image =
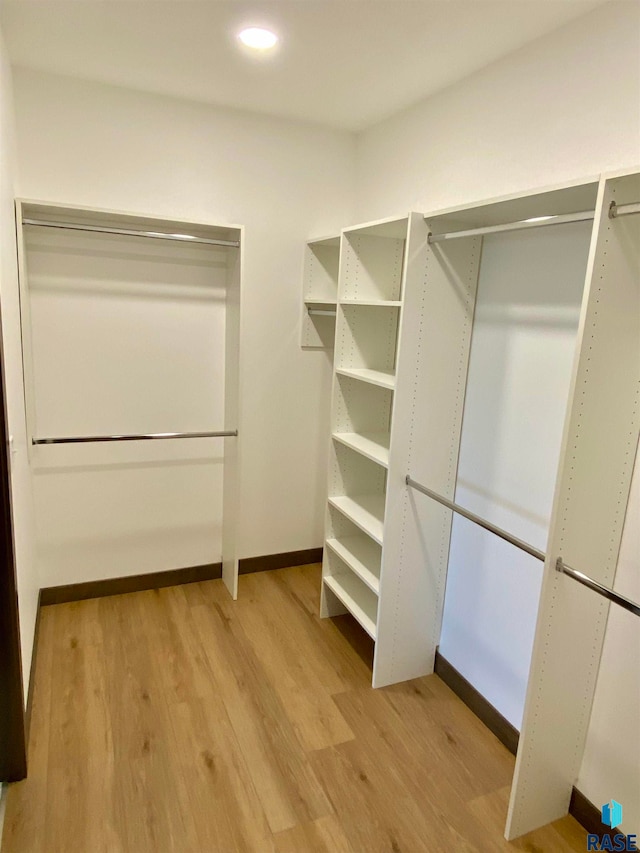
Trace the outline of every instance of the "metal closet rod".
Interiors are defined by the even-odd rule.
[[[308,314],[318,316],[331,316],[336,317],[336,311],[319,309],[308,309]]]
[[[543,562],[547,559],[545,553],[454,502],[449,500],[414,480],[408,474],[404,480],[408,486],[424,494],[444,506],[478,525]],[[640,605],[569,566],[559,557],[556,562],[556,570],[570,577],[635,615],[640,616]]]
[[[632,203],[623,205],[619,205],[614,201],[612,201],[609,207],[609,218],[613,219],[622,216],[640,213],[640,203]]]
[[[165,433],[109,435],[99,436],[60,437],[46,438],[32,438],[32,445],[45,445],[68,444],[148,440],[176,439],[189,438],[232,437],[238,437],[238,430],[228,431],[197,432],[183,433],[177,432]]]
[[[428,234],[428,243],[435,243],[453,239],[526,229],[587,220],[594,218],[594,211],[582,211],[577,213],[540,217],[503,224],[449,232],[438,234]]]
[[[206,244],[226,247],[239,248],[240,241],[229,241],[206,238],[187,234],[177,234],[131,229],[127,229],[76,224],[26,218],[22,219],[23,224],[28,225],[78,231],[102,233],[170,240],[175,241]]]
[[[407,485],[422,493],[460,515],[475,523],[506,541],[525,551],[542,562],[546,559],[545,553],[512,535],[503,529],[482,518],[474,513],[447,499],[419,483],[407,475],[405,481]]]
[[[498,225],[481,227],[438,234],[428,234],[428,240],[429,244],[454,239],[496,233],[550,226],[559,224],[589,220],[594,218],[595,211],[581,211],[575,213],[544,216]],[[640,213],[640,203],[627,204],[618,206],[615,202],[611,202],[608,213],[610,219],[632,214]]]

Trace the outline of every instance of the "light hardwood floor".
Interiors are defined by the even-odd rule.
[[[313,565],[241,577],[239,601],[233,603],[219,581],[47,607],[42,611],[29,754],[29,779],[9,787],[2,853],[230,853],[237,850],[282,853],[447,853],[451,851],[585,851],[587,835],[571,817],[508,845],[502,836],[514,758],[435,675],[373,692],[370,686],[370,642],[349,617],[319,620],[319,566]]]

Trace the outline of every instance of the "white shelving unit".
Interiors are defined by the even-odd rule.
[[[334,344],[338,282],[338,273],[340,246],[340,235],[335,235],[309,241],[305,247],[303,279],[303,298],[301,324],[301,347],[308,349],[332,349]]]
[[[517,435],[513,447],[498,447],[493,463],[502,463],[514,446],[547,464],[553,492],[548,526],[534,546],[545,552],[540,600],[506,833],[510,840],[565,815],[581,764],[610,603],[555,569],[558,557],[610,589],[613,585],[640,428],[640,215],[609,216],[611,203],[634,210],[640,202],[640,174],[630,173],[417,217],[410,216],[402,290],[377,282],[374,256],[390,275],[397,267],[372,241],[343,237],[336,343],[333,412],[333,445],[384,471],[384,514],[375,516],[380,562],[375,631],[374,686],[382,686],[431,673],[441,632],[447,583],[456,580],[449,561],[461,553],[451,510],[406,485],[406,475],[449,501],[487,500],[496,483],[482,477],[492,461],[485,458],[476,483],[459,477],[459,460],[467,472],[469,459],[460,457],[463,423],[472,425],[478,387],[469,369],[486,342],[486,328],[520,323],[520,340],[529,346],[525,372],[518,375],[520,351],[505,346],[502,366],[515,400],[523,400],[547,428],[554,391],[545,398],[537,372],[528,368],[543,342],[573,326],[573,292],[559,293],[563,286],[573,287],[579,259],[584,283],[572,351],[564,430],[538,431],[526,438]],[[359,494],[346,489],[332,471],[323,593],[323,616],[348,610],[361,622],[373,591],[361,569],[377,569],[377,551],[357,551],[348,544],[355,525],[371,537],[371,517]],[[475,589],[477,610],[486,609],[490,577],[481,552],[467,554]],[[497,432],[496,443],[515,408],[502,408],[502,422],[496,422],[502,401],[494,394],[482,409],[481,430]],[[532,522],[504,504],[478,513],[526,540],[518,525]],[[482,291],[500,280],[509,295],[509,277],[516,279],[521,299],[508,315]],[[382,394],[388,407],[374,414],[374,398],[355,398],[347,383],[364,385],[381,370],[391,386],[367,383],[368,394]],[[384,431],[382,419],[388,416],[389,452],[385,467],[372,459],[370,437]],[[342,305],[342,298],[373,298],[373,292],[402,302],[401,308]],[[517,553],[504,552],[502,567],[492,560],[489,569],[517,585]],[[535,486],[514,469],[508,473],[524,509]],[[545,257],[524,270],[517,261],[536,246]],[[370,250],[366,272],[358,268],[354,244]],[[397,329],[374,316],[373,311],[398,312]],[[513,630],[514,612],[505,607],[506,635]],[[549,283],[548,269],[560,280],[547,292],[539,285]],[[516,232],[498,243],[494,232]],[[561,217],[541,227],[541,218]],[[442,239],[429,243],[429,232]]]
[[[140,529],[155,531],[165,518],[149,498],[159,480],[147,480],[141,472],[151,469],[170,471],[191,458],[216,460],[205,480],[163,478],[162,483],[180,482],[182,489],[203,489],[218,502],[208,519],[220,538],[210,537],[211,563],[221,559],[223,580],[233,598],[237,598],[241,412],[240,328],[242,228],[18,199],[16,212],[27,433],[32,440],[56,438],[55,444],[28,445],[35,486],[45,478],[56,483],[58,501],[72,517],[76,500],[107,519],[102,527],[89,520],[88,542],[119,542],[118,514],[108,512],[114,468],[132,471]],[[213,325],[196,326],[189,354],[178,360],[169,336],[178,327],[168,322],[169,310],[175,317],[191,317],[183,303],[198,298],[200,315]],[[113,441],[114,436],[174,431],[185,437],[170,441]],[[73,489],[72,477],[57,476],[60,471],[80,471],[89,501]],[[158,235],[190,234],[196,241],[140,237],[148,232]],[[205,429],[226,434],[209,438],[191,436]],[[212,358],[205,373],[196,353]],[[118,566],[123,548],[117,547],[112,558]],[[171,506],[169,485],[163,503]],[[80,443],[66,443],[73,436],[85,439]],[[188,389],[178,401],[177,388]],[[95,441],[94,436],[108,436],[112,439]]]
[[[409,280],[419,274],[419,259],[424,248],[422,216],[414,214],[404,218],[381,221],[343,230],[341,246],[334,363],[329,488],[322,587],[321,616],[328,617],[349,611],[376,642],[373,680],[376,685],[376,671],[389,654],[390,643],[381,643],[379,633],[380,615],[393,608],[384,599],[394,587],[394,566],[384,560],[388,498],[388,473],[394,438],[393,418],[396,372],[401,344],[403,296]],[[419,626],[412,614],[395,609],[396,631],[415,637]]]

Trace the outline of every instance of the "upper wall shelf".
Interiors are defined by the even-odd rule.
[[[340,253],[340,235],[335,235],[309,241],[305,247],[303,282],[303,299],[301,325],[301,347],[306,348],[330,349],[334,346],[335,326],[335,309],[337,301],[339,259]]]

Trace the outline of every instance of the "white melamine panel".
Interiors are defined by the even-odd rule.
[[[383,494],[375,495],[336,496],[329,498],[329,504],[339,511],[350,521],[380,545],[382,546],[384,525],[384,512],[385,498]]]
[[[539,549],[545,550],[570,382],[592,224],[585,222],[484,237],[469,365],[455,501]],[[542,574],[542,563],[462,517],[454,517],[440,648],[440,653],[518,729],[521,723]]]
[[[339,442],[350,448],[355,450],[371,460],[376,462],[384,467],[388,467],[390,434],[381,432],[379,433],[333,433],[334,440]]]
[[[401,300],[391,300],[369,299],[341,299],[341,304],[344,306],[354,305],[377,307],[399,307],[403,304]]]
[[[335,310],[337,299],[340,246],[340,237],[336,236],[308,242],[305,248],[303,278],[303,299],[301,325],[301,347],[306,348],[333,348],[336,317],[323,314],[309,314],[309,309]]]
[[[305,249],[304,282],[304,300],[324,300],[335,303],[337,299],[339,264],[340,242],[340,236],[335,236],[307,242]]]
[[[336,368],[363,369],[378,371],[393,371],[395,364],[399,311],[398,307],[347,306],[339,305],[339,320],[336,332],[336,347],[335,360]]]
[[[378,636],[374,666],[374,687],[431,673],[440,630],[451,520],[451,513],[429,499],[408,489],[404,479],[408,475],[448,497],[453,498],[480,248],[480,239],[457,240],[448,245],[426,243],[429,227],[421,216],[412,215],[408,242],[405,296],[398,362],[398,383],[394,402],[379,609]]]
[[[356,379],[389,390],[393,390],[395,386],[395,370],[376,370],[365,368],[351,368],[344,367],[335,369],[337,374]]]
[[[330,461],[329,496],[347,495],[347,496],[368,494],[375,495],[384,494],[386,471],[382,467],[350,447],[334,441],[330,453]]]
[[[388,433],[390,428],[391,407],[393,396],[390,390],[337,373],[334,389],[334,403],[332,417],[333,430],[337,433]]]
[[[511,839],[564,815],[568,808],[571,790],[580,769],[610,606],[605,600],[554,569],[558,557],[607,586],[613,586],[640,425],[640,215],[608,219],[609,202],[636,203],[640,200],[640,178],[636,175],[603,181],[600,190],[578,339],[579,349],[572,379],[569,410],[565,426],[524,716],[506,830]]]
[[[380,547],[367,536],[359,536],[343,537],[339,539],[329,538],[325,544],[338,555],[342,560],[372,591],[378,594],[379,590],[379,583],[381,552]]]
[[[357,231],[345,231],[343,235],[341,281],[341,299],[356,301],[382,301],[387,300],[396,301],[400,299],[401,283],[404,253],[404,239],[377,236]]]
[[[240,346],[241,326],[241,262],[243,247],[227,252],[227,265],[225,311],[225,334],[224,431],[238,431],[238,437],[226,437],[223,441],[224,460],[223,489],[222,570],[223,580],[233,598],[237,598],[239,557],[238,548],[238,538],[240,518],[240,495],[241,459],[240,450],[244,426],[241,417],[241,379],[242,375],[241,364],[242,355]]]
[[[609,615],[583,760],[576,786],[592,803],[599,805],[613,798],[624,806],[621,830],[627,834],[637,832],[640,822],[640,632],[637,617],[621,608],[611,607]],[[636,455],[636,461],[614,586],[619,593],[635,601],[640,601],[640,455]]]
[[[329,555],[329,562],[332,571],[323,578],[324,584],[340,601],[374,640],[376,639],[377,608],[377,599],[375,594],[354,574],[334,555]]]

